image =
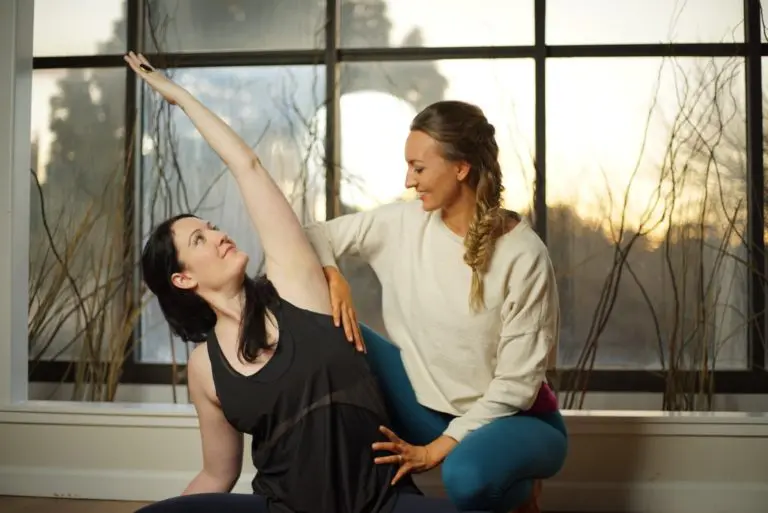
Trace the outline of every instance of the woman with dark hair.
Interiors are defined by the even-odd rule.
[[[397,439],[385,427],[389,422],[376,382],[363,355],[345,340],[343,330],[333,325],[328,287],[318,260],[291,206],[250,147],[226,124],[181,87],[153,69],[144,57],[131,52],[124,60],[152,88],[172,104],[178,105],[232,172],[263,247],[267,277],[249,278],[245,273],[248,258],[220,228],[189,214],[174,217],[155,227],[141,255],[144,280],[156,296],[172,331],[186,341],[203,342],[191,352],[187,367],[190,398],[198,414],[202,443],[203,467],[181,496],[154,503],[139,510],[143,513],[210,512],[221,509],[231,513],[355,513],[456,512],[449,500],[423,497],[410,479],[392,483],[397,465],[375,465],[375,444]],[[229,494],[242,471],[243,433],[252,435],[252,460],[258,472],[252,483],[254,494]]]
[[[405,186],[417,190],[419,201],[401,202],[311,225],[305,229],[327,273],[335,323],[343,325],[349,341],[365,345],[370,365],[379,379],[396,433],[406,442],[376,444],[393,455],[376,459],[383,464],[399,463],[397,478],[439,466],[448,497],[462,510],[487,509],[498,511],[537,512],[541,481],[560,471],[567,453],[567,431],[545,373],[559,338],[559,303],[555,276],[545,245],[524,218],[502,207],[503,188],[495,131],[479,107],[460,101],[440,101],[425,108],[412,122],[405,148],[407,167]],[[392,342],[357,322],[348,284],[337,268],[336,259],[343,255],[358,255],[372,267],[382,286],[383,321]]]

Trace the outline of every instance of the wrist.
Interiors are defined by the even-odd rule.
[[[426,446],[428,458],[433,466],[442,462],[458,443],[456,440],[446,435],[441,435]]]
[[[341,274],[337,267],[333,266],[323,266],[323,272],[327,280],[331,281],[341,277]]]

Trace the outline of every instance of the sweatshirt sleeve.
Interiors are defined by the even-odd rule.
[[[405,203],[394,203],[370,210],[340,216],[329,221],[310,224],[305,227],[305,233],[318,256],[322,266],[326,267],[330,266],[337,267],[336,260],[342,255],[353,255],[361,258],[368,263],[383,252],[392,238],[392,234],[396,233],[404,212]]]
[[[549,354],[557,342],[559,333],[559,303],[555,277],[546,248],[542,247],[522,255],[513,262],[502,312],[502,324],[497,354],[497,362],[494,377],[484,395],[463,415],[454,419],[445,430],[444,434],[460,441],[468,434],[497,418],[508,416],[530,408],[534,403],[541,386],[545,381]]]

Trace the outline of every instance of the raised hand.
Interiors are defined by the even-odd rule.
[[[186,90],[168,78],[160,71],[155,69],[143,55],[134,53],[132,51],[123,57],[133,71],[149,85],[153,89],[157,92],[167,101],[172,104],[177,104],[182,94],[186,94]]]

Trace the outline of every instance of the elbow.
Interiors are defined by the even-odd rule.
[[[227,485],[226,488],[226,492],[229,493],[234,489],[237,484],[239,480],[241,475],[239,471],[237,474],[232,476],[226,481]]]
[[[240,478],[241,474],[240,472],[236,472],[225,476],[221,476],[217,483],[218,487],[224,491],[224,493],[230,493],[235,487]]]
[[[538,372],[531,372],[524,375],[507,375],[503,377],[497,377],[496,382],[498,387],[493,395],[499,399],[498,403],[503,403],[515,410],[526,411],[530,410],[535,407],[542,397],[546,390],[545,384],[546,380],[545,374]]]
[[[557,408],[557,398],[546,383],[546,373],[537,373],[527,384],[524,394],[522,396],[522,411],[548,411]]]
[[[257,176],[263,173],[268,173],[257,156],[253,155],[247,155],[231,161],[228,166],[230,170],[235,177],[239,177],[257,175]]]

